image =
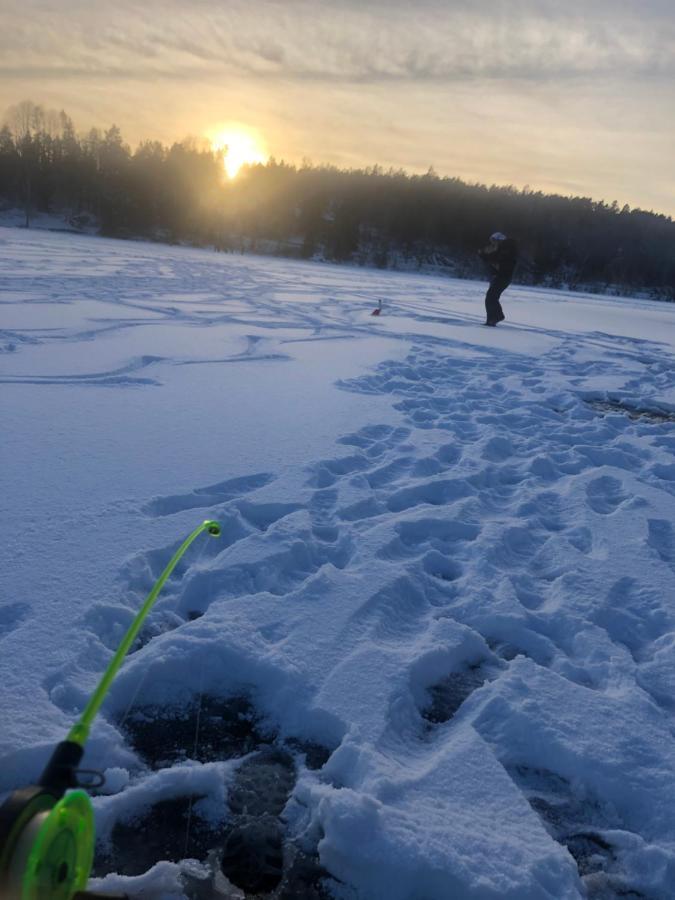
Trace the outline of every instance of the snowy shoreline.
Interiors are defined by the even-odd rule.
[[[257,250],[249,246],[244,248],[244,238],[240,238],[241,249],[222,251],[227,255],[257,259],[284,260],[313,263],[369,272],[390,272],[398,274],[415,276],[420,275],[454,280],[475,281],[473,275],[457,274],[457,270],[462,268],[458,261],[448,258],[441,262],[430,262],[420,263],[402,253],[392,253],[393,263],[388,263],[384,269],[372,261],[365,263],[354,260],[338,262],[324,258],[322,254],[316,254],[308,260],[300,260],[302,241],[289,241],[257,240]],[[610,297],[615,300],[669,303],[674,301],[666,296],[657,296],[651,289],[643,288],[627,294],[616,285],[607,284],[603,291],[600,284],[585,283],[579,284],[562,283],[554,287],[545,284],[537,285],[521,283],[517,269],[514,284],[521,290],[556,292],[564,296],[572,295],[581,299],[604,298]],[[70,212],[59,213],[34,213],[31,219],[30,230],[95,237],[101,237],[94,220],[87,215],[83,224],[74,226]],[[209,251],[216,249],[211,245],[174,244],[165,240],[131,235],[122,239],[136,243]],[[17,227],[25,230],[25,213],[20,209],[0,210],[0,227]]]

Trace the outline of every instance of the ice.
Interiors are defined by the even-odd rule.
[[[508,321],[494,329],[482,328],[485,284],[55,233],[1,228],[0,373],[3,434],[0,632],[0,791],[30,783],[78,716],[145,595],[185,536],[206,517],[222,521],[221,538],[200,538],[173,573],[118,676],[94,726],[83,765],[106,772],[107,786],[93,798],[99,831],[96,886],[154,898],[242,897],[263,848],[271,849],[269,896],[346,897],[362,900],[555,900],[620,897],[671,898],[675,876],[675,541],[674,306],[637,300],[600,298],[511,286],[503,297]],[[141,833],[149,837],[134,863],[134,843]]]

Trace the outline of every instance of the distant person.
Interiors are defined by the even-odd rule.
[[[494,232],[490,238],[490,242],[487,247],[479,251],[479,256],[488,266],[492,273],[489,287],[485,297],[486,317],[485,325],[495,326],[506,318],[500,302],[501,295],[511,282],[518,257],[518,250],[516,241],[500,232]]]

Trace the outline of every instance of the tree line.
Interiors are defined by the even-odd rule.
[[[522,254],[515,280],[528,284],[629,294],[642,290],[655,298],[675,300],[675,222],[666,216],[583,197],[569,197],[506,186],[471,184],[458,178],[408,174],[375,166],[351,171],[306,162],[299,166],[275,161],[245,167],[233,181],[225,178],[222,154],[190,138],[167,147],[158,141],[143,141],[132,151],[116,126],[79,135],[70,117],[25,101],[10,109],[0,130],[0,205],[23,209],[27,227],[36,212],[64,214],[75,229],[90,223],[103,235],[188,243],[224,250],[259,252],[401,269],[443,272],[460,277],[484,277],[476,251],[498,229],[518,239]]]

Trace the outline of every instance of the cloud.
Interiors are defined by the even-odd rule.
[[[188,4],[173,2],[117,3],[113,21],[98,5],[80,0],[45,0],[22,3],[10,0],[7,26],[0,37],[0,78],[31,77],[167,78],[239,75],[253,78],[338,83],[437,82],[486,78],[516,78],[535,81],[594,75],[675,75],[675,21],[662,0],[643,0],[640,4],[603,0],[590,4],[572,0],[564,5],[547,0],[478,0],[474,2],[425,2],[414,4],[377,0],[366,5],[346,0],[342,3],[299,0],[257,2],[197,0]]]

